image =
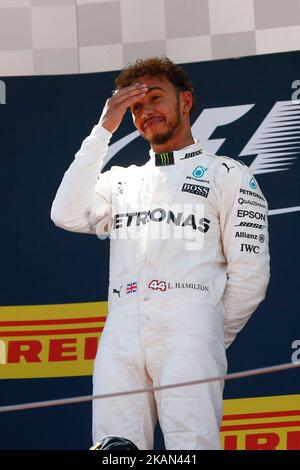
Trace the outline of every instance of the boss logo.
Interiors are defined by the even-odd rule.
[[[182,186],[182,191],[198,195],[207,198],[209,193],[210,188],[199,185],[194,184],[184,183],[183,188]]]

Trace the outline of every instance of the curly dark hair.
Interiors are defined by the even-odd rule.
[[[158,77],[165,76],[170,83],[172,83],[178,92],[183,91],[190,91],[193,96],[193,104],[190,112],[192,113],[195,108],[195,103],[194,86],[187,74],[183,69],[183,68],[174,63],[166,56],[160,57],[151,57],[144,59],[137,59],[134,64],[130,64],[122,70],[115,80],[115,85],[116,89],[121,89],[129,85],[138,78],[142,76],[156,76]]]

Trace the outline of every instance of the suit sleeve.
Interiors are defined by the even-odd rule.
[[[97,234],[101,235],[109,232],[111,213],[111,171],[100,173],[104,165],[104,158],[108,149],[108,144],[112,134],[103,127],[96,125],[89,136],[84,140],[72,163],[64,175],[53,202],[51,210],[51,218],[55,225],[68,231],[91,234]]]
[[[224,255],[227,261],[227,282],[222,300],[225,310],[225,320],[224,324],[225,344],[226,349],[233,342],[236,336],[243,328],[260,303],[265,297],[270,275],[269,256],[268,221],[267,217],[268,209],[267,202],[249,168],[236,162],[235,167],[222,177],[220,192],[220,220]]]

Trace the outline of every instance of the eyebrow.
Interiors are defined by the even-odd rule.
[[[155,87],[148,87],[148,92],[152,91],[156,89],[160,90],[164,92],[165,92],[165,90],[158,86],[153,86]]]

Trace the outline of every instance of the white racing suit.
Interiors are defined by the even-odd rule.
[[[144,166],[114,167],[100,174],[111,134],[98,124],[83,142],[73,162],[65,174],[52,206],[51,217],[57,226],[70,231],[110,236],[110,269],[108,315],[94,364],[94,395],[112,393],[180,383],[222,375],[227,371],[225,348],[229,346],[265,296],[269,278],[269,263],[267,217],[267,203],[249,168],[230,158],[212,155],[201,149],[200,142],[170,154],[155,155],[151,149],[149,161]],[[221,449],[219,431],[222,418],[223,381],[166,389],[161,391],[97,400],[93,400],[93,441],[97,441],[107,433],[131,439],[140,449],[152,449],[155,424],[158,417],[164,436],[166,449]]]

